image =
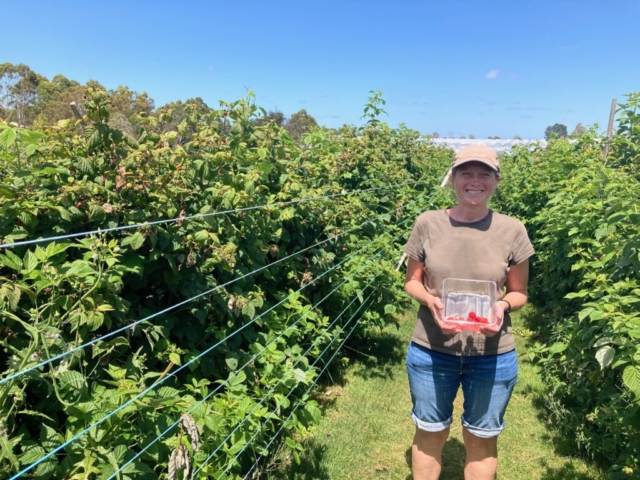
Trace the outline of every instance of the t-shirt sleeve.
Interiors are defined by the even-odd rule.
[[[415,223],[411,234],[405,246],[404,251],[407,255],[415,260],[424,263],[426,258],[424,247],[423,223],[419,217]]]
[[[527,233],[525,226],[518,220],[518,228],[515,236],[510,259],[509,264],[512,265],[518,264],[532,256],[535,252]]]

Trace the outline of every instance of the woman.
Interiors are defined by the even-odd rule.
[[[407,364],[413,408],[412,415],[416,428],[412,450],[413,480],[438,479],[441,468],[441,454],[452,422],[453,402],[461,384],[464,396],[464,410],[462,415],[463,435],[466,450],[465,479],[482,480],[495,478],[497,467],[497,437],[504,428],[503,416],[517,378],[517,358],[509,313],[524,306],[527,300],[528,259],[534,252],[523,225],[519,220],[494,212],[488,208],[488,203],[500,180],[499,160],[495,150],[483,145],[470,145],[457,152],[449,177],[458,201],[456,206],[442,210],[425,212],[418,217],[405,249],[408,258],[405,291],[420,304],[418,318],[407,354]],[[497,300],[492,309],[496,322],[492,325],[479,324],[477,332],[463,331],[444,319],[444,308],[440,292],[444,278],[457,278],[494,281],[498,287]]]

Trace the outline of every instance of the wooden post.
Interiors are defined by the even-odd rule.
[[[81,122],[83,126],[85,126],[85,122],[83,121],[83,117],[79,110],[79,108],[75,101],[71,101],[73,102],[70,102],[70,106],[74,114]]]
[[[617,99],[614,98],[612,101],[609,120],[606,139],[604,154],[604,164],[606,167],[607,158],[609,150],[609,145],[612,134],[614,120],[616,107],[617,103]]]

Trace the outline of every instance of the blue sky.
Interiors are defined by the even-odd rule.
[[[278,110],[289,116],[303,107],[322,124],[335,128],[345,123],[359,125],[370,90],[382,90],[388,115],[381,118],[394,128],[402,123],[422,133],[439,132],[441,136],[460,135],[541,138],[547,126],[563,122],[571,131],[578,122],[605,130],[612,98],[623,101],[624,94],[640,90],[640,65],[635,24],[640,16],[640,0],[434,1],[226,1],[128,1],[90,2],[22,0],[2,3],[2,40],[0,62],[23,63],[49,78],[59,73],[83,83],[94,78],[110,89],[123,84],[136,91],[147,91],[158,107],[167,102],[201,96],[210,106],[244,97],[248,87],[257,95],[256,103],[268,110]]]

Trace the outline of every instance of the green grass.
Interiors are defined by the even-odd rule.
[[[318,479],[349,480],[388,479],[411,480],[410,451],[414,429],[410,416],[411,404],[404,360],[406,349],[414,325],[415,313],[411,312],[399,318],[400,328],[388,327],[343,353],[350,359],[347,367],[336,373],[318,391],[317,399],[325,406],[324,418],[308,442],[298,465],[286,450],[281,451],[260,478],[269,479]],[[506,414],[506,429],[499,438],[499,480],[525,480],[534,479],[557,480],[599,480],[607,477],[583,460],[569,456],[571,445],[553,433],[552,426],[547,424],[541,398],[543,384],[536,366],[530,363],[526,354],[526,339],[530,335],[516,315],[514,320],[520,361],[519,379]],[[462,401],[460,393],[455,403],[454,420],[449,439],[444,449],[442,480],[462,480],[465,454],[460,423]]]

